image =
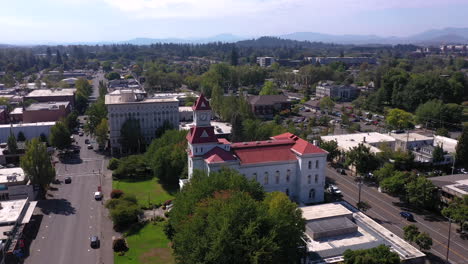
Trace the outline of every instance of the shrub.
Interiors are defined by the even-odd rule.
[[[120,160],[116,158],[112,158],[109,162],[108,167],[106,167],[110,170],[114,170],[117,169],[120,163]]]
[[[116,207],[110,210],[110,214],[113,221],[116,229],[118,230],[122,230],[127,228],[133,224],[133,223],[138,222],[138,217],[141,213],[141,209],[135,204],[125,203],[119,203]]]
[[[162,204],[165,206],[170,205],[171,204],[173,200],[167,200]]]
[[[165,221],[165,218],[161,216],[157,216],[152,219],[154,222],[161,222]]]
[[[114,252],[125,252],[129,249],[126,242],[124,238],[118,238],[113,241],[113,248]]]
[[[111,199],[117,199],[119,198],[124,194],[122,190],[116,189],[114,189],[112,190],[110,195]]]

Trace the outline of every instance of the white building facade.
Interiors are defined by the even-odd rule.
[[[323,202],[324,198],[325,172],[327,152],[312,144],[290,133],[286,133],[273,137],[269,140],[264,141],[233,143],[221,138],[217,138],[214,133],[214,128],[211,124],[211,109],[203,94],[194,105],[194,125],[187,136],[188,142],[188,180],[192,177],[194,170],[201,170],[209,173],[219,170],[225,166],[237,170],[247,178],[255,180],[261,184],[267,192],[278,191],[284,192],[292,199],[304,204]]]
[[[121,129],[123,124],[129,119],[135,119],[139,121],[142,134],[146,143],[150,143],[155,137],[156,130],[168,121],[174,128],[178,128],[179,124],[179,114],[178,101],[175,97],[145,98],[141,95],[135,93],[131,90],[117,90],[105,96],[105,101],[108,111],[108,118],[110,134],[110,143],[112,154],[116,151],[121,151]]]

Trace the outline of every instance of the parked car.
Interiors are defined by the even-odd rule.
[[[409,221],[415,221],[414,218],[414,216],[409,212],[403,212],[405,211],[401,212],[400,213],[401,216]]]
[[[68,184],[72,182],[71,177],[65,177],[65,178],[64,182],[67,184]]]
[[[17,167],[15,165],[10,163],[11,164],[7,164],[6,167],[8,168],[12,168]]]
[[[93,149],[93,145],[89,144],[87,145],[87,149]]]
[[[347,175],[345,169],[341,168],[338,168],[336,171],[342,175]]]
[[[94,236],[90,237],[90,244],[91,248],[99,248],[100,246],[100,241],[98,236]]]
[[[85,144],[90,144],[90,140],[89,139],[85,139]]]
[[[336,186],[332,184],[330,184],[328,188],[328,191],[332,194],[336,194],[340,195],[341,194],[341,190]]]
[[[94,195],[95,200],[99,201],[99,199],[100,201],[103,197],[102,193],[98,191],[99,192],[95,192]]]
[[[81,137],[85,135],[84,134],[83,132],[79,132],[81,133],[77,133],[79,134],[77,135]]]

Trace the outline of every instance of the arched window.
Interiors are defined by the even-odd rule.
[[[315,168],[319,168],[319,160],[316,160],[315,167]]]
[[[308,175],[308,184],[311,184],[311,175]]]
[[[311,199],[315,199],[315,189],[311,189],[309,192],[309,198]]]
[[[308,168],[311,169],[312,167],[312,161],[309,161],[308,164]]]
[[[268,172],[265,172],[264,175],[264,183],[265,185],[268,184],[268,175],[269,177]]]
[[[315,183],[318,183],[318,174],[316,174],[315,177]]]
[[[276,171],[275,180],[276,184],[279,184],[280,174],[280,172],[278,171]]]
[[[285,189],[287,190],[285,192],[288,197],[289,195],[289,189]]]

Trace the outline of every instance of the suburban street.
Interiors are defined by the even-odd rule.
[[[366,202],[372,207],[365,213],[369,216],[397,235],[403,238],[403,227],[411,223],[401,217],[398,212],[405,211],[413,212],[416,222],[412,222],[418,227],[420,231],[428,233],[433,238],[433,245],[428,256],[432,263],[445,263],[446,253],[447,253],[448,231],[449,224],[447,220],[442,217],[437,216],[424,212],[416,212],[402,204],[399,199],[380,192],[374,187],[363,184],[361,187],[361,200]],[[326,176],[332,181],[334,181],[336,186],[341,189],[343,195],[343,199],[355,206],[358,201],[359,190],[357,182],[354,181],[354,176],[338,174],[334,168],[327,167]],[[456,231],[457,226],[452,223],[449,259],[450,263],[455,264],[464,264],[468,263],[468,241],[461,239],[459,235]]]
[[[103,71],[101,70],[100,70],[95,73],[95,77],[92,79],[93,91],[92,95],[90,96],[97,98],[99,95],[99,82],[102,81],[106,81],[105,77],[103,76],[105,75]]]

